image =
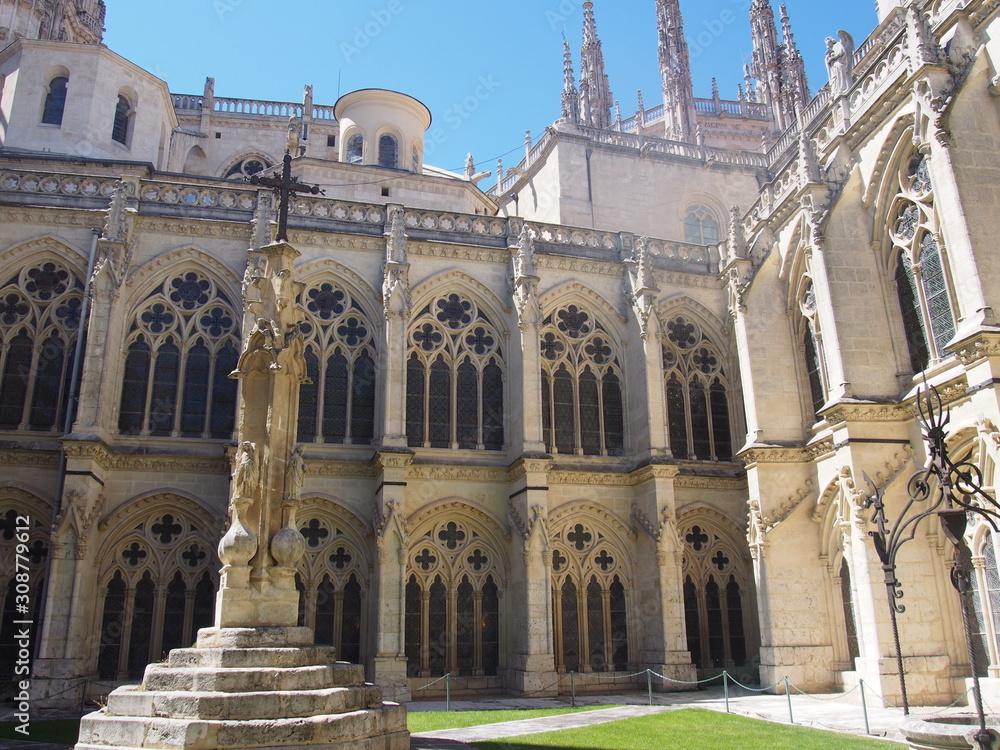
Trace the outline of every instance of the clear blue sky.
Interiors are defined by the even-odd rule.
[[[506,152],[505,165],[518,163],[527,128],[536,135],[558,118],[562,78],[562,36],[569,38],[577,66],[582,23],[582,3],[576,0],[507,0],[490,4],[473,0],[352,0],[108,0],[106,44],[116,52],[167,81],[173,93],[201,93],[206,76],[215,77],[217,96],[300,101],[304,84],[314,85],[316,103],[333,104],[340,93],[370,86],[398,90],[424,101],[434,114],[441,144],[426,150],[429,164],[460,171],[468,151],[473,153],[480,169],[493,169],[498,156]],[[595,0],[595,11],[612,88],[626,118],[636,111],[636,91],[641,88],[647,108],[661,102],[654,0]],[[718,78],[723,98],[734,99],[751,46],[748,16],[749,0],[681,0],[690,48],[696,96],[710,97],[712,77]],[[876,24],[874,0],[786,0],[797,42],[806,59],[812,91],[825,84],[824,39],[842,28],[851,32],[859,46]]]

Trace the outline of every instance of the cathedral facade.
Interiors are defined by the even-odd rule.
[[[936,385],[949,409],[952,454],[979,466],[991,493],[1000,443],[999,269],[990,222],[1000,200],[1000,5],[994,0],[879,0],[877,28],[858,45],[844,31],[827,41],[828,80],[812,93],[788,14],[758,0],[749,9],[755,49],[736,99],[694,97],[679,0],[655,0],[663,101],[623,118],[606,75],[594,4],[586,1],[579,67],[567,43],[559,118],[485,191],[486,172],[449,173],[423,163],[430,111],[405,93],[365,89],[320,106],[307,86],[301,103],[216,97],[211,78],[201,94],[173,94],[164,82],[100,45],[105,4],[89,1],[4,2],[0,77],[0,523],[0,690],[13,688],[15,619],[25,595],[35,624],[34,687],[37,699],[70,706],[141,677],[144,668],[213,623],[233,459],[239,383],[231,377],[250,331],[248,254],[274,239],[275,195],[248,182],[292,155],[295,175],[326,192],[292,197],[289,220],[308,379],[300,388],[297,438],[306,464],[298,522],[307,550],[296,574],[300,621],[399,700],[448,673],[454,690],[534,695],[635,685],[633,674],[651,668],[663,690],[722,672],[769,687],[786,677],[803,690],[851,689],[860,677],[898,701],[890,612],[864,504],[874,484],[898,513],[912,473],[927,460],[914,405],[923,381]],[[972,675],[960,609],[949,580],[951,548],[929,523],[900,557],[906,608],[899,621],[911,701],[953,701]],[[998,535],[977,524],[967,532],[976,571],[975,645],[986,692],[1000,690]],[[28,593],[14,562],[27,518]]]

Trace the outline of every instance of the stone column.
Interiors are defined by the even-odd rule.
[[[245,306],[244,345],[235,376],[242,381],[239,399],[239,440],[230,509],[232,525],[218,547],[224,565],[216,613],[216,628],[296,627],[298,596],[294,583],[295,565],[303,553],[305,540],[295,526],[296,494],[292,460],[297,428],[299,386],[307,378],[303,342],[298,326],[302,316],[295,301],[302,287],[294,281],[293,264],[299,253],[287,243],[279,242],[248,253],[250,286]]]
[[[382,445],[388,448],[407,448],[405,414],[406,382],[407,329],[410,313],[408,249],[403,220],[404,211],[401,205],[389,205],[387,212],[389,221],[385,230],[386,250],[383,285],[383,304],[386,323],[384,352],[382,358],[383,409],[382,413],[383,431]]]
[[[508,513],[512,525],[520,533],[522,543],[520,560],[515,553],[511,560],[510,592],[505,596],[506,620],[510,629],[507,640],[509,644],[507,688],[515,693],[537,697],[557,694],[559,678],[555,670],[551,584],[551,556],[547,523],[548,507],[547,473],[552,461],[548,458],[524,458],[513,464]]]
[[[515,399],[510,410],[512,432],[519,423],[521,429],[520,440],[516,436],[511,440],[516,446],[519,441],[522,454],[543,454],[546,449],[543,439],[541,406],[542,402],[539,328],[542,320],[542,313],[537,300],[537,289],[539,278],[535,261],[534,232],[527,224],[522,224],[517,244],[511,246],[514,285],[513,300],[518,316],[518,327],[520,331],[520,371],[511,375],[511,394],[518,393],[515,389],[519,385],[520,397]]]

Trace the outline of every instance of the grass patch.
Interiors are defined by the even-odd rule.
[[[898,748],[896,743],[808,728],[778,724],[700,709],[684,709],[637,718],[627,719],[581,728],[502,739],[477,742],[473,745],[482,750],[505,750],[509,748],[531,748],[538,750],[573,748],[580,750],[717,750],[721,748],[736,748],[740,750],[886,750]]]
[[[477,711],[437,711],[429,712],[416,711],[407,713],[408,729],[412,733],[471,727],[481,725],[546,717],[616,707],[614,706],[589,706],[591,707],[535,709],[509,709]]]
[[[60,744],[70,746],[76,744],[79,732],[80,720],[30,721],[29,732],[27,736],[14,730],[19,724],[12,722],[0,722],[0,739],[10,739],[46,743]]]

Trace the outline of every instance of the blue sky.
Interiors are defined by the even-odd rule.
[[[434,113],[438,144],[427,145],[427,162],[460,172],[470,151],[481,169],[494,169],[497,157],[506,153],[505,164],[515,165],[523,153],[524,130],[537,134],[558,118],[562,78],[562,36],[569,38],[577,65],[582,23],[582,3],[575,0],[506,0],[500,4],[468,0],[309,0],[108,0],[106,44],[116,52],[167,81],[173,93],[201,93],[206,76],[215,76],[217,96],[300,101],[304,84],[314,85],[316,103],[333,104],[340,93],[374,86],[402,91],[422,100]],[[612,88],[626,118],[636,111],[636,91],[642,88],[647,108],[661,102],[654,0],[593,0]],[[751,0],[681,0],[691,53],[696,96],[711,96],[711,78],[718,78],[723,98],[733,98],[751,49],[748,10]],[[858,46],[877,24],[873,0],[786,0],[797,42],[806,59],[812,91],[825,84],[824,39],[842,28],[853,34]]]

